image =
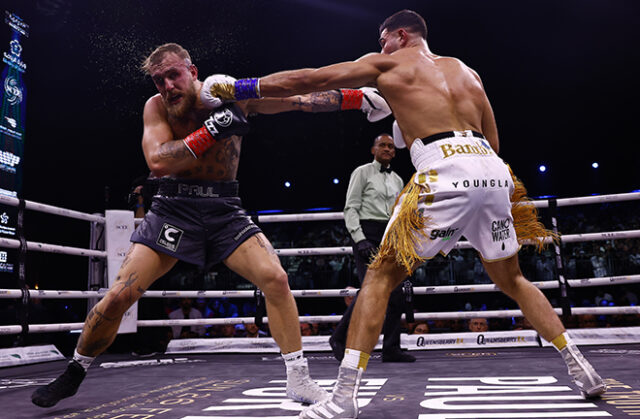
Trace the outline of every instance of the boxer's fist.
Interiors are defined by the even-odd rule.
[[[407,147],[406,142],[396,120],[394,120],[392,127],[392,136],[395,147],[399,149]]]
[[[355,109],[359,109],[367,115],[367,119],[371,122],[376,122],[390,115],[392,112],[390,108],[378,90],[370,87],[365,87],[358,89],[339,89],[342,96],[341,110]]]
[[[224,77],[217,77],[208,85],[208,91],[211,96],[221,99],[224,101],[236,101],[249,99],[260,98],[259,82],[259,78],[239,79],[237,80],[229,76],[219,75]]]
[[[249,124],[242,110],[237,105],[233,104],[227,104],[216,110],[204,121],[204,126],[214,139],[218,140],[235,135],[241,136],[247,134],[249,131]]]
[[[370,87],[363,87],[360,89],[364,95],[361,108],[360,109],[367,115],[367,119],[371,122],[379,121],[392,114],[391,108],[389,106],[378,90]]]
[[[204,106],[208,109],[214,109],[220,107],[224,103],[222,99],[216,96],[212,95],[211,91],[211,87],[215,84],[229,84],[233,85],[236,81],[233,77],[223,74],[217,74],[207,77],[204,81],[200,93],[200,98]]]
[[[198,159],[208,149],[219,140],[235,135],[245,135],[249,130],[249,124],[241,109],[236,105],[231,103],[223,105],[214,111],[204,122],[204,126],[190,134],[183,140],[184,144],[193,155]]]

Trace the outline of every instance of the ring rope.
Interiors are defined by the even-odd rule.
[[[255,298],[255,291],[232,290],[228,291],[189,291],[179,290],[151,291],[147,290],[140,298]],[[432,286],[414,287],[412,292],[416,295],[447,294],[453,294],[483,292],[502,292],[495,284],[463,284],[452,286]],[[104,288],[97,291],[49,290],[29,290],[30,298],[55,299],[75,299],[103,297],[109,289]],[[589,287],[616,284],[640,283],[640,274],[636,275],[631,275],[591,278],[577,279],[569,279],[569,284],[572,288]],[[291,290],[292,295],[297,298],[339,297],[356,296],[359,289],[325,289],[323,290]],[[0,289],[0,299],[22,298],[22,294],[20,289]],[[556,280],[531,282],[535,286],[541,289],[555,289],[559,286]]]
[[[200,325],[250,324],[255,322],[255,317],[234,317],[229,318],[180,319],[166,320],[137,320],[137,327],[187,326]],[[485,311],[443,312],[434,312],[414,313],[415,320],[467,319],[479,317],[494,318],[524,317],[521,310],[489,310]],[[583,315],[640,314],[640,306],[619,306],[617,307],[573,307],[572,311],[574,315]],[[61,323],[59,324],[38,324],[30,325],[30,333],[61,332],[82,329],[84,323]],[[343,315],[326,315],[324,316],[299,316],[299,322],[318,323],[332,323],[340,321]],[[19,325],[0,326],[0,335],[19,334],[23,328]],[[555,313],[562,315],[562,309],[554,308]],[[268,318],[264,317],[263,322],[268,324]]]
[[[47,252],[57,254],[62,254],[82,256],[96,257],[107,258],[107,252],[98,250],[80,248],[68,246],[50,244],[37,242],[27,241],[26,243],[28,251],[34,251]],[[9,248],[20,248],[21,244],[20,240],[5,238],[0,236],[0,247]]]
[[[257,216],[259,222],[263,223],[284,222],[309,221],[319,221],[344,220],[343,212],[325,212],[327,213],[303,214],[282,214],[260,215]],[[640,192],[632,192],[630,193],[610,194],[606,195],[566,198],[556,199],[557,207],[580,205],[636,200],[640,199]],[[549,200],[535,200],[530,202],[538,208],[549,208]]]
[[[25,209],[43,212],[66,217],[95,222],[105,223],[105,217],[81,212],[69,209],[49,205],[27,200],[25,200]],[[0,203],[16,207],[19,205],[20,199],[3,195],[0,195]]]
[[[51,244],[27,241],[27,249],[30,251],[37,251],[71,255],[107,258],[107,253],[104,251]],[[627,230],[621,231],[565,235],[561,239],[565,243],[571,243],[587,241],[612,240],[632,238],[640,238],[640,230]],[[296,248],[280,249],[274,249],[279,256],[307,256],[330,255],[344,255],[353,254],[352,247],[341,246],[343,247]],[[9,248],[20,248],[20,240],[0,237],[0,247]],[[472,249],[471,243],[465,241],[460,241],[455,246],[456,249]],[[551,239],[546,239],[545,242],[551,242]]]

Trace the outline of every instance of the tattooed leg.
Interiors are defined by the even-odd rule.
[[[269,322],[270,330],[282,353],[290,353],[302,349],[297,307],[289,287],[287,274],[283,269],[272,245],[261,232],[248,239],[235,250],[224,262],[230,269],[247,279],[260,288],[264,294]]]
[[[140,297],[148,287],[159,277],[165,273],[176,263],[176,259],[154,251],[144,245],[134,244],[127,254],[114,283],[103,299],[94,306],[88,314],[76,349],[78,353],[85,356],[94,357],[104,351],[114,340],[123,315]]]

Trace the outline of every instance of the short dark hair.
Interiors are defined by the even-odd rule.
[[[374,138],[372,146],[376,146],[378,139],[384,136],[389,136],[387,137],[393,138],[391,134],[385,133],[383,132]]]
[[[176,43],[167,43],[157,47],[149,56],[145,58],[141,66],[141,70],[146,74],[150,73],[151,66],[159,64],[167,53],[175,53],[179,57],[184,60],[186,65],[190,65],[192,64],[190,55],[189,55],[188,51],[178,44]]]
[[[383,30],[392,31],[403,28],[410,32],[416,32],[420,34],[422,38],[427,39],[427,28],[425,20],[417,13],[408,9],[404,9],[388,17],[379,27],[379,33],[381,34]]]

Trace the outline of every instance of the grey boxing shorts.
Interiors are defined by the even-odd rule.
[[[161,179],[158,192],[153,198],[151,208],[133,234],[130,240],[135,243],[141,243],[155,250],[189,263],[197,265],[207,269],[227,258],[242,243],[251,236],[261,231],[241,207],[241,201],[238,195],[238,181],[212,182],[187,179]]]

